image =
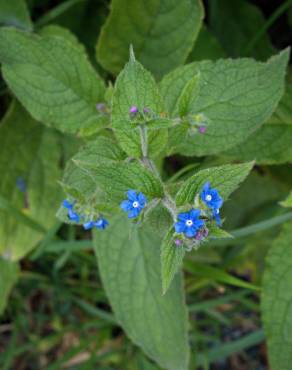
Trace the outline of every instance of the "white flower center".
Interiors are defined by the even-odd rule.
[[[139,202],[135,201],[134,201],[132,205],[134,209],[135,208],[138,208],[139,206]]]
[[[214,212],[217,214],[219,214],[219,209],[218,209]]]
[[[187,220],[186,223],[186,225],[190,227],[191,226],[193,225],[193,221],[191,220]]]
[[[205,199],[207,200],[205,201],[211,201],[212,200],[212,196],[209,194],[208,194]]]

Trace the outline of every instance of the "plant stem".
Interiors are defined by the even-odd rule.
[[[148,142],[147,133],[147,129],[144,124],[139,126],[140,131],[141,145],[142,152],[143,158],[147,158],[148,154]]]

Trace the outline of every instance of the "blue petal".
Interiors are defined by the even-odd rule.
[[[128,218],[136,218],[139,214],[140,213],[138,209],[137,208],[133,208],[132,210],[128,212]]]
[[[198,229],[204,226],[205,223],[204,220],[198,219],[194,224],[194,226]]]
[[[109,224],[107,220],[105,219],[100,218],[100,219],[97,220],[94,224],[97,229],[105,229],[108,225]]]
[[[200,215],[200,210],[198,209],[192,209],[189,214],[190,215],[190,219],[194,220],[192,221],[195,222],[196,220]]]
[[[210,189],[210,182],[206,182],[203,187],[202,191],[206,193],[209,193]]]
[[[144,206],[147,202],[147,198],[145,196],[141,191],[138,195],[138,201],[140,204]]]
[[[131,189],[127,191],[127,195],[129,200],[132,202],[137,201],[138,199],[138,198],[137,194],[135,190],[131,190]]]
[[[66,199],[65,199],[62,204],[63,207],[68,209],[72,209],[73,205],[74,204],[72,204]]]
[[[79,215],[76,213],[71,209],[69,209],[68,212],[68,216],[71,221],[74,221],[78,223],[79,221]]]
[[[120,207],[123,211],[127,212],[131,210],[132,210],[133,206],[132,207],[132,202],[129,201],[129,200],[125,200],[121,202]]]
[[[186,227],[185,222],[179,222],[181,221],[177,222],[176,222],[174,226],[175,227],[175,231],[178,233],[183,233],[185,231]]]
[[[83,224],[84,229],[87,230],[91,229],[94,225],[93,221],[89,221],[91,222],[87,222]]]
[[[195,236],[197,232],[197,228],[195,227],[188,227],[185,232],[185,235],[190,238]]]
[[[186,213],[182,213],[178,214],[178,219],[182,221],[187,221],[190,217],[190,212],[184,212]]]

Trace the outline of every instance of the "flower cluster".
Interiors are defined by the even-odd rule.
[[[90,220],[86,219],[85,215],[80,215],[78,211],[76,210],[76,206],[74,202],[73,203],[66,199],[62,202],[62,206],[68,210],[68,211],[67,215],[71,222],[72,221],[78,223],[81,221],[83,222],[83,226],[85,230],[88,230],[93,228],[102,229],[102,230],[106,228],[109,224],[107,220],[100,216],[100,217],[94,219],[91,215]]]
[[[209,232],[208,228],[211,221],[215,220],[217,225],[221,226],[220,209],[223,204],[223,200],[220,196],[217,189],[211,187],[209,181],[204,185],[199,197],[204,204],[198,204],[198,208],[192,208],[189,212],[178,213],[177,220],[174,225],[175,231],[176,233],[174,241],[175,245],[179,246],[185,243],[190,249],[194,246],[198,246],[200,241],[204,240],[208,236]]]
[[[145,123],[145,121],[162,118],[161,115],[161,113],[159,116],[153,112],[150,108],[146,107],[142,108],[144,109],[140,109],[136,106],[134,105],[130,107],[129,111],[129,115],[130,119],[135,121],[139,123]]]

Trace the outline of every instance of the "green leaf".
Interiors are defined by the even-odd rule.
[[[292,107],[291,103],[292,97],[292,85],[291,83],[287,83],[285,87],[286,90],[276,110],[272,116],[268,121],[268,123],[277,124],[279,123],[292,125]]]
[[[209,232],[208,234],[208,238],[213,239],[220,239],[233,238],[233,236],[225,230],[222,230],[224,229],[218,227],[213,224],[211,224],[208,228]]]
[[[194,155],[198,156],[217,153],[227,149],[243,141],[254,131],[269,118],[275,109],[283,93],[285,72],[289,56],[289,50],[286,50],[271,58],[265,63],[258,62],[247,58],[235,60],[230,59],[213,62],[208,61],[193,63],[177,69],[165,77],[161,84],[161,91],[164,98],[168,112],[173,116],[177,115],[179,99],[187,83],[195,74],[200,73],[199,95],[190,101],[188,115],[201,114],[205,116],[208,122],[207,130],[204,135],[188,135],[182,142],[178,142],[176,151],[186,155]]]
[[[200,193],[204,184],[209,181],[212,187],[217,189],[225,201],[228,197],[248,175],[253,166],[253,162],[249,163],[239,164],[229,164],[217,167],[210,168],[202,170],[184,182],[176,196],[176,202],[178,206],[184,205],[186,203],[193,203],[195,196]]]
[[[174,231],[172,226],[166,235],[162,243],[161,248],[161,266],[162,286],[163,294],[165,294],[169,287],[175,275],[181,267],[182,265],[183,258],[185,254],[185,250],[183,246],[175,246],[173,235]]]
[[[87,143],[85,147],[81,148],[81,150],[71,159],[80,166],[93,167],[104,164],[108,164],[120,162],[126,159],[126,155],[121,149],[118,145],[116,141],[110,138],[102,136],[99,136],[94,140]]]
[[[160,77],[178,66],[184,63],[191,49],[199,31],[204,13],[202,5],[199,0],[183,0],[179,1],[171,0],[156,0],[149,2],[142,0],[134,0],[128,1],[126,7],[123,0],[113,0],[111,7],[111,12],[106,23],[103,28],[98,42],[97,51],[97,58],[103,67],[116,75],[121,70],[128,58],[128,49],[130,44],[133,44],[137,57],[145,67],[151,71],[155,76]]]
[[[46,128],[32,119],[18,103],[14,101],[0,125],[0,169],[1,173],[0,196],[5,200],[8,206],[0,209],[0,254],[4,254],[13,260],[18,260],[30,251],[42,239],[43,231],[51,227],[55,222],[55,212],[62,199],[62,193],[57,182],[61,177],[60,161],[64,158],[63,139],[61,135],[54,130]],[[33,225],[40,225],[39,229]]]
[[[292,207],[292,191],[291,191],[287,198],[284,201],[280,202],[281,206],[286,207]]]
[[[5,309],[10,292],[16,282],[18,278],[18,264],[14,262],[0,258],[0,315],[2,314]]]
[[[101,125],[101,118],[96,109],[96,104],[102,100],[105,91],[103,83],[90,64],[86,55],[70,41],[58,36],[40,36],[9,28],[1,28],[0,33],[0,60],[3,64],[2,69],[4,78],[13,92],[34,118],[41,121],[62,131],[71,132],[77,132],[82,128]]]
[[[20,28],[27,30],[32,30],[32,24],[27,6],[24,0],[0,0],[0,26],[4,25],[7,26],[12,26]]]
[[[292,279],[292,251],[291,247],[292,241],[292,222],[285,224],[279,237],[273,243],[266,259],[266,266],[263,279],[263,284],[261,302],[262,318],[267,339],[269,360],[270,365],[273,370],[291,370],[291,341],[292,335],[291,315],[292,289],[291,285]]]
[[[159,254],[161,238],[157,236],[145,225],[141,228],[129,229],[129,222],[125,218],[116,218],[111,221],[109,232],[95,232],[94,237],[96,254],[103,283],[113,310],[118,321],[130,338],[143,349],[146,354],[154,360],[163,368],[170,370],[187,370],[189,351],[187,340],[187,317],[181,275],[180,273],[174,278],[173,283],[166,294],[162,296],[161,291],[161,282]]]
[[[256,6],[244,0],[239,0],[235,1],[231,0],[215,0],[210,3],[210,29],[220,42],[227,54],[232,57],[251,56],[263,60],[272,55],[275,51],[267,33],[264,34],[260,41],[252,51],[252,53],[246,54],[246,49],[250,41],[265,24],[266,20],[260,9]]]
[[[147,169],[136,163],[120,163],[116,164],[95,166],[95,168],[91,167],[86,167],[83,163],[81,168],[91,176],[97,187],[103,191],[106,195],[107,199],[118,204],[124,199],[128,190],[131,189],[141,192],[148,198],[148,201],[154,198],[161,198],[163,195],[163,190],[161,182]]]
[[[115,131],[115,134],[124,150],[130,155],[136,157],[141,157],[141,144],[140,133],[138,129],[138,123],[135,119],[130,117],[129,111],[132,106],[136,106],[142,114],[144,108],[150,109],[151,114],[148,120],[153,122],[151,125],[152,129],[156,122],[159,124],[158,120],[152,120],[152,115],[159,116],[160,113],[164,111],[164,105],[162,99],[159,94],[158,88],[152,75],[144,69],[142,65],[133,59],[128,62],[123,70],[118,77],[116,81],[113,97],[112,110],[112,125]],[[149,147],[150,154],[154,155],[163,150],[163,146],[167,141],[167,131],[160,130],[153,133],[148,133]],[[145,123],[146,118],[141,122]]]
[[[198,73],[198,74],[193,76],[186,84],[179,98],[178,103],[179,117],[183,117],[189,113],[190,112],[192,103],[195,101],[199,94],[199,90],[200,86],[199,82],[200,80],[200,74]]]
[[[265,124],[260,128],[256,132],[249,136],[247,140],[233,148],[222,154],[229,158],[244,161],[254,160],[259,164],[275,164],[292,162],[292,125],[280,124]]]

